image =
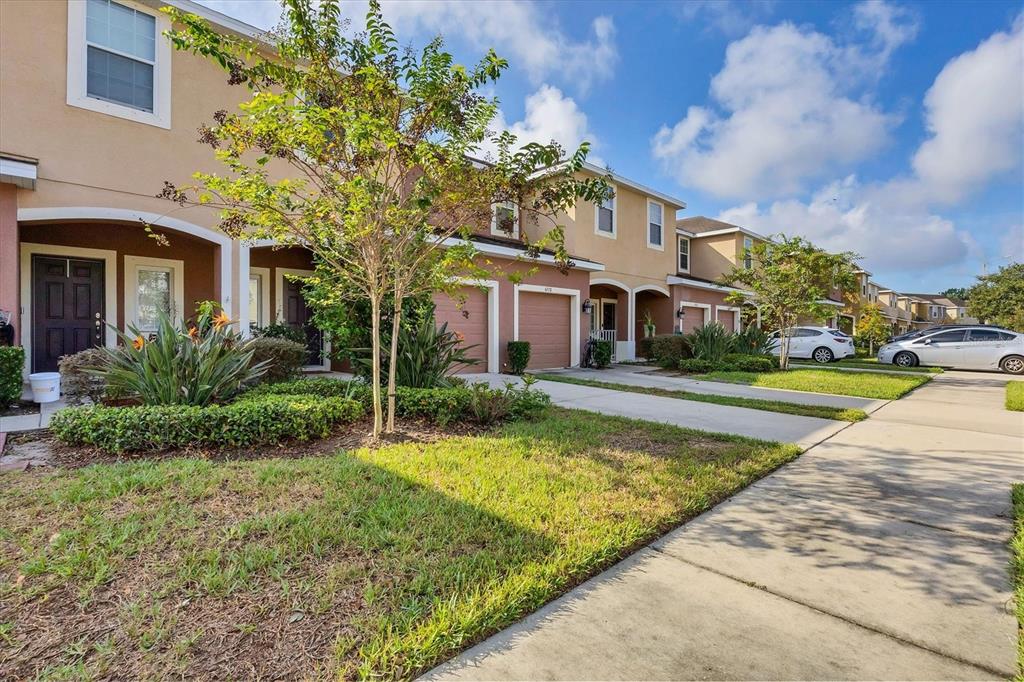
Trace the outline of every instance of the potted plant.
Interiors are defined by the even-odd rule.
[[[644,310],[644,319],[643,323],[644,331],[644,337],[649,338],[655,336],[656,332],[656,327],[650,310],[649,308]]]

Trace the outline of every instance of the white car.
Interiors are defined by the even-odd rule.
[[[812,359],[816,362],[824,364],[855,355],[853,340],[849,335],[837,329],[822,327],[799,326],[788,330],[789,342],[789,358],[807,358]],[[773,345],[771,352],[778,357],[780,353],[780,331],[772,332]]]
[[[879,363],[910,367],[919,365],[948,367],[955,369],[998,370],[1017,375],[1024,374],[1024,335],[1004,328],[980,327],[961,327],[945,330],[935,330],[921,336],[883,345],[877,355]]]

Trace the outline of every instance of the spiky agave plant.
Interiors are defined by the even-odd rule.
[[[713,322],[697,328],[686,336],[686,340],[690,347],[694,358],[715,363],[721,362],[726,355],[734,351],[734,335],[718,322]]]

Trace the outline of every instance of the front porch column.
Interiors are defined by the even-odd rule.
[[[15,333],[14,344],[18,345],[21,338],[21,325],[19,285],[19,244],[17,214],[17,188],[14,184],[0,183],[0,310],[11,313],[11,320]]]
[[[249,306],[250,288],[250,245],[235,241],[234,244],[238,254],[237,259],[236,296],[238,310],[236,319],[238,320],[239,330],[244,336],[249,336],[251,323]]]
[[[617,360],[625,360],[632,361],[636,359],[635,348],[636,306],[636,295],[635,290],[631,288],[627,294],[627,339],[621,351],[618,355]]]

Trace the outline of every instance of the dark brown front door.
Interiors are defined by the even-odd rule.
[[[307,365],[323,365],[322,332],[312,324],[313,312],[302,295],[302,284],[284,279],[284,303],[285,321],[290,326],[303,329],[306,335],[308,354]]]
[[[59,357],[102,344],[104,333],[104,262],[44,256],[35,256],[33,260],[32,319],[32,369],[36,372],[57,371]]]

